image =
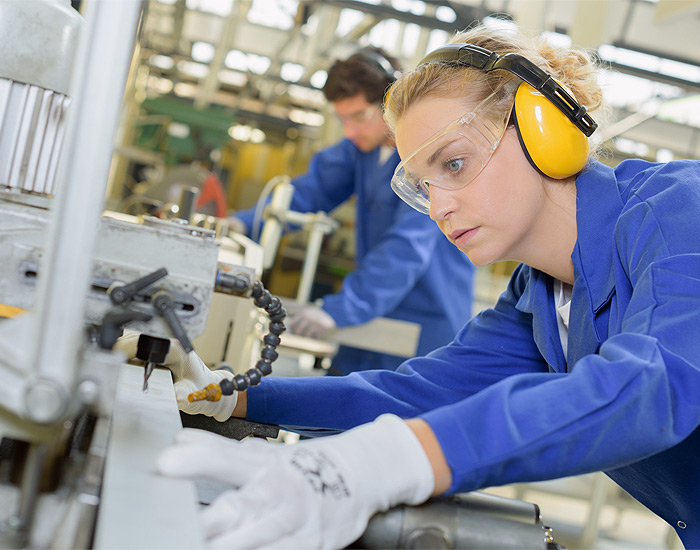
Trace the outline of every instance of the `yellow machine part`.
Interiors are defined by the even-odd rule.
[[[0,304],[0,318],[11,318],[19,315],[26,312],[26,310],[18,307],[8,305]]]

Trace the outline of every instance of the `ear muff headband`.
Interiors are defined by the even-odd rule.
[[[395,68],[389,60],[385,56],[378,52],[373,50],[364,49],[357,52],[357,54],[369,62],[378,66],[384,74],[387,79],[388,80],[393,83],[401,74],[399,70]]]
[[[524,151],[532,165],[543,174],[554,179],[563,179],[577,173],[584,167],[588,157],[588,146],[587,139],[598,126],[587,112],[586,107],[579,104],[570,93],[547,73],[518,53],[499,54],[471,44],[457,43],[441,47],[427,55],[419,64],[439,62],[475,67],[486,72],[498,69],[509,71],[523,80],[516,93],[514,109],[517,133]]]

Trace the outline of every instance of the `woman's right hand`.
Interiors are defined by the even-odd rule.
[[[219,421],[224,421],[230,418],[237,403],[237,391],[230,395],[223,395],[219,401],[198,401],[190,402],[187,398],[190,394],[201,390],[210,384],[218,384],[225,378],[230,380],[233,376],[230,372],[223,370],[211,371],[194,351],[186,353],[177,339],[170,339],[170,348],[163,365],[171,371],[173,375],[175,393],[179,409],[188,414],[203,414],[214,418]],[[126,354],[128,360],[136,360],[137,346],[140,333],[136,332],[128,332],[115,343],[114,349]]]

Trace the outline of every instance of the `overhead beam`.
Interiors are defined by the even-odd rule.
[[[395,19],[402,22],[415,24],[420,26],[452,32],[464,29],[471,24],[480,19],[481,10],[477,8],[469,6],[460,6],[460,9],[455,10],[456,18],[455,22],[446,22],[434,17],[422,15],[418,15],[408,12],[399,11],[389,5],[381,4],[371,4],[356,0],[324,0],[324,4],[350,9],[371,14],[382,19]]]

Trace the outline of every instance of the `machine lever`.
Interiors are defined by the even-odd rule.
[[[112,349],[117,340],[122,334],[122,327],[126,324],[133,321],[139,321],[146,322],[151,320],[152,315],[137,311],[127,310],[125,311],[114,311],[107,313],[103,319],[99,334],[99,338],[98,343],[102,349]]]
[[[111,301],[115,305],[123,305],[129,302],[136,293],[144,289],[150,285],[163,278],[168,274],[167,269],[163,267],[141,278],[124,285],[112,285],[107,291]]]
[[[162,317],[168,325],[176,339],[179,341],[186,353],[192,352],[194,348],[176,313],[174,300],[169,292],[161,290],[152,295],[152,303],[156,314]]]

